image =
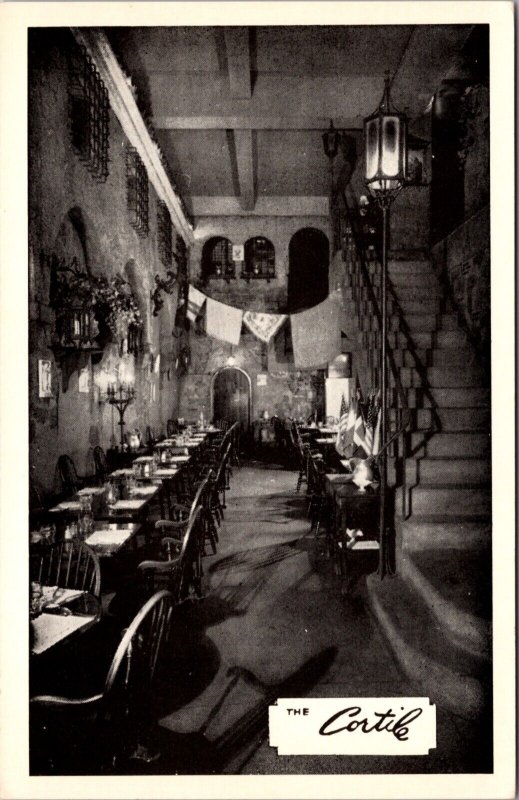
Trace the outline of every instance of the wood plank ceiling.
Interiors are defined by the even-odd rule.
[[[360,136],[363,118],[377,107],[381,97],[385,70],[392,72],[392,97],[400,109],[407,109],[411,119],[419,119],[468,36],[471,26],[452,25],[432,26],[387,26],[152,27],[106,28],[107,36],[123,68],[130,74],[137,90],[140,106],[151,120],[180,192],[193,214],[252,213],[260,209],[291,208],[324,214],[328,189],[328,163],[322,148],[321,135],[333,118],[334,126]]]

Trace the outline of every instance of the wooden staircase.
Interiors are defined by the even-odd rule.
[[[389,344],[413,417],[407,437],[407,456],[399,471],[390,458],[388,474],[396,487],[396,577],[382,581],[370,575],[367,585],[369,604],[405,673],[425,695],[448,711],[465,718],[482,720],[490,712],[491,534],[491,460],[489,380],[447,299],[428,258],[389,260],[388,271]],[[355,302],[357,314],[357,345],[360,351],[370,351],[371,364],[378,364],[379,333],[370,292],[354,258],[347,266],[347,284],[343,289],[344,303]],[[380,305],[380,264],[371,261],[367,266],[375,296]],[[406,518],[399,517],[403,491],[406,495]],[[390,418],[390,427],[397,425],[394,413]]]

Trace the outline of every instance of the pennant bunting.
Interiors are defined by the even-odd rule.
[[[243,318],[243,322],[252,333],[259,339],[267,344],[276,334],[286,319],[286,315],[272,314],[249,311],[245,311]]]
[[[323,367],[335,358],[341,351],[339,319],[340,304],[338,300],[338,292],[328,296],[325,301],[306,311],[290,315],[295,364],[297,368],[318,368]]]
[[[202,310],[203,306],[207,299],[205,295],[193,286],[190,283],[189,288],[188,296],[187,317],[194,323]]]
[[[234,345],[239,345],[243,314],[242,310],[222,303],[207,296],[206,303],[206,331],[207,335]]]

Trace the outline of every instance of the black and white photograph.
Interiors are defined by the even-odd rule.
[[[18,112],[20,173],[8,161],[15,128],[4,120],[15,98],[5,70],[0,84],[6,172],[1,197],[7,245],[1,271],[19,274],[21,297],[16,307],[2,291],[3,354],[21,340],[19,355],[3,369],[3,404],[20,404],[22,417],[4,437],[2,474],[16,479],[3,536],[16,539],[5,552],[2,615],[15,595],[18,676],[18,768],[7,760],[10,719],[2,736],[1,778],[13,797],[274,797],[515,797],[514,669],[514,258],[513,3],[322,3],[212,3],[187,3],[19,3],[24,22],[4,3],[7,35],[0,35],[1,64],[20,58],[13,80],[26,94]],[[21,202],[7,195],[15,177]],[[6,654],[4,676],[13,675],[12,657]]]

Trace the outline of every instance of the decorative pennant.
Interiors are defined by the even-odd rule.
[[[242,324],[243,312],[242,310],[219,302],[207,296],[206,303],[206,331],[207,335],[234,345],[239,345]]]
[[[283,315],[246,311],[243,316],[243,322],[252,333],[260,340],[268,344],[271,338],[275,336],[278,331],[287,318],[287,316]]]
[[[339,319],[340,305],[338,293],[333,293],[323,302],[303,312],[291,315],[291,327],[295,365],[299,368],[320,368],[332,361],[340,354],[341,350]]]
[[[188,294],[187,317],[193,322],[195,322],[197,317],[200,313],[207,298],[203,293],[190,284]]]

